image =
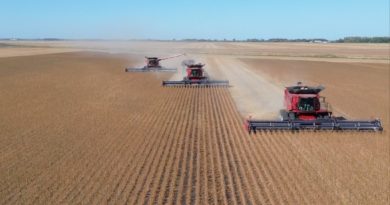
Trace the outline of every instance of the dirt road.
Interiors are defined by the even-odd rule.
[[[231,86],[230,91],[238,109],[244,117],[250,116],[258,118],[277,118],[279,114],[279,110],[283,108],[283,88],[276,86],[273,82],[254,72],[245,65],[235,58],[214,56],[207,58],[207,63],[210,70],[218,70],[210,73],[217,73],[212,75],[216,78],[229,79]]]

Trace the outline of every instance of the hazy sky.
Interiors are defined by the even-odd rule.
[[[347,36],[389,36],[389,0],[301,0],[297,1],[287,0],[166,0],[157,1],[139,0],[114,0],[108,1],[82,0],[0,0],[0,38],[43,38],[47,37],[60,38],[108,38],[112,39],[147,38],[165,39],[200,38],[236,39],[257,38],[314,38],[321,37],[331,39],[335,39]]]

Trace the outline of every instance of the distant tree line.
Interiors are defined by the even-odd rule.
[[[227,41],[226,39],[222,40],[214,39],[198,39],[193,38],[189,39],[183,39],[178,41],[182,41],[197,42],[214,42],[223,41]],[[176,41],[176,39],[173,39],[173,41]]]
[[[390,37],[361,37],[355,36],[357,37],[345,37],[345,38],[334,41],[334,42],[339,43],[390,43]]]
[[[295,39],[277,38],[270,38],[272,39],[264,40],[264,42],[328,42],[328,40],[323,38],[319,38],[307,39],[303,38]]]
[[[324,38],[300,38],[296,39],[278,38],[262,39],[252,38],[243,40],[231,39],[225,39],[221,40],[215,39],[183,39],[179,41],[201,42],[303,42],[324,43],[376,43],[390,43],[390,37],[346,37],[344,38],[332,41],[328,40]]]
[[[194,38],[177,40],[177,39],[168,40],[148,39],[129,39],[129,41],[175,41],[198,42],[301,42],[324,43],[380,43],[390,43],[390,37],[362,37],[357,36],[353,37],[346,37],[336,40],[331,41],[324,38],[300,38],[296,39],[278,38],[263,39],[253,38],[246,39],[242,40],[233,38],[234,39],[198,39]],[[11,40],[20,40],[53,41],[59,41],[66,40],[68,39],[54,38],[28,39],[23,39],[15,38],[17,39],[4,38],[0,38],[0,40],[6,41]],[[90,40],[105,41],[105,39],[71,39],[74,40]]]
[[[242,40],[238,40],[234,38],[232,39],[225,39],[221,40],[215,39],[182,39],[181,41],[200,42],[328,42],[328,40],[326,39],[321,38],[309,39],[294,39],[280,38],[262,39],[253,38]],[[176,40],[174,39],[173,39],[174,41]]]

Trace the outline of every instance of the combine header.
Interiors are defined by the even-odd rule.
[[[207,74],[203,68],[205,64],[197,63],[199,64],[190,63],[192,64],[185,64],[186,68],[186,76],[180,81],[163,81],[162,84],[163,86],[178,87],[202,86],[208,87],[211,86],[213,87],[218,86],[229,86],[229,81],[225,80],[210,80]]]
[[[280,113],[281,120],[277,121],[263,120],[255,120],[250,118],[246,120],[246,127],[249,133],[259,130],[345,130],[368,131],[382,131],[383,129],[379,119],[369,120],[348,120],[343,117],[333,117],[330,105],[326,102],[324,97],[320,96],[319,93],[325,88],[321,86],[313,87],[303,86],[299,81],[296,86],[286,87],[284,94],[284,98],[285,110],[281,110]]]
[[[146,61],[146,65],[144,67],[140,68],[127,68],[126,67],[125,72],[175,72],[178,70],[175,68],[169,68],[163,67],[160,65],[160,61],[178,57],[185,55],[186,54],[179,54],[181,55],[177,55],[164,58],[152,57],[145,57]]]

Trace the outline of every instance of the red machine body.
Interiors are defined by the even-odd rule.
[[[178,54],[180,55],[176,55],[168,57],[163,58],[153,57],[145,57],[146,61],[145,59],[146,66],[144,67],[148,68],[152,68],[155,67],[157,68],[161,68],[160,61],[161,61],[173,58],[179,57],[184,55],[186,54]]]
[[[383,129],[380,119],[362,120],[348,120],[341,116],[337,117],[332,116],[332,110],[329,104],[324,100],[326,99],[318,94],[325,88],[322,86],[313,87],[303,86],[300,82],[295,86],[286,87],[284,91],[284,101],[285,109],[280,111],[281,120],[262,120],[249,118],[245,122],[245,126],[249,133],[259,130],[338,130],[336,131],[344,130],[367,131],[382,131]]]
[[[184,80],[206,80],[207,78],[207,76],[206,76],[203,68],[204,64],[199,64],[201,63],[197,64],[187,65],[186,72],[186,77],[184,77]]]
[[[164,67],[160,65],[160,61],[178,57],[185,55],[186,54],[179,54],[181,55],[177,55],[164,58],[152,57],[145,57],[145,63],[146,65],[141,68],[125,68],[125,72],[175,72],[178,70],[175,68],[170,68]]]
[[[315,87],[304,86],[298,83],[298,85],[285,88],[284,95],[284,100],[285,110],[281,111],[282,118],[288,120],[293,120],[297,119],[302,120],[311,120],[327,118],[331,118],[332,114],[330,105],[326,102],[324,97],[323,97],[318,94],[325,88],[321,86]]]
[[[162,84],[163,86],[178,87],[217,87],[221,86],[224,87],[228,87],[229,85],[229,81],[225,80],[210,80],[207,73],[204,68],[205,64],[199,63],[195,64],[194,62],[186,62],[182,64],[185,66],[186,70],[185,77],[184,75],[183,80],[177,81],[163,81]]]

